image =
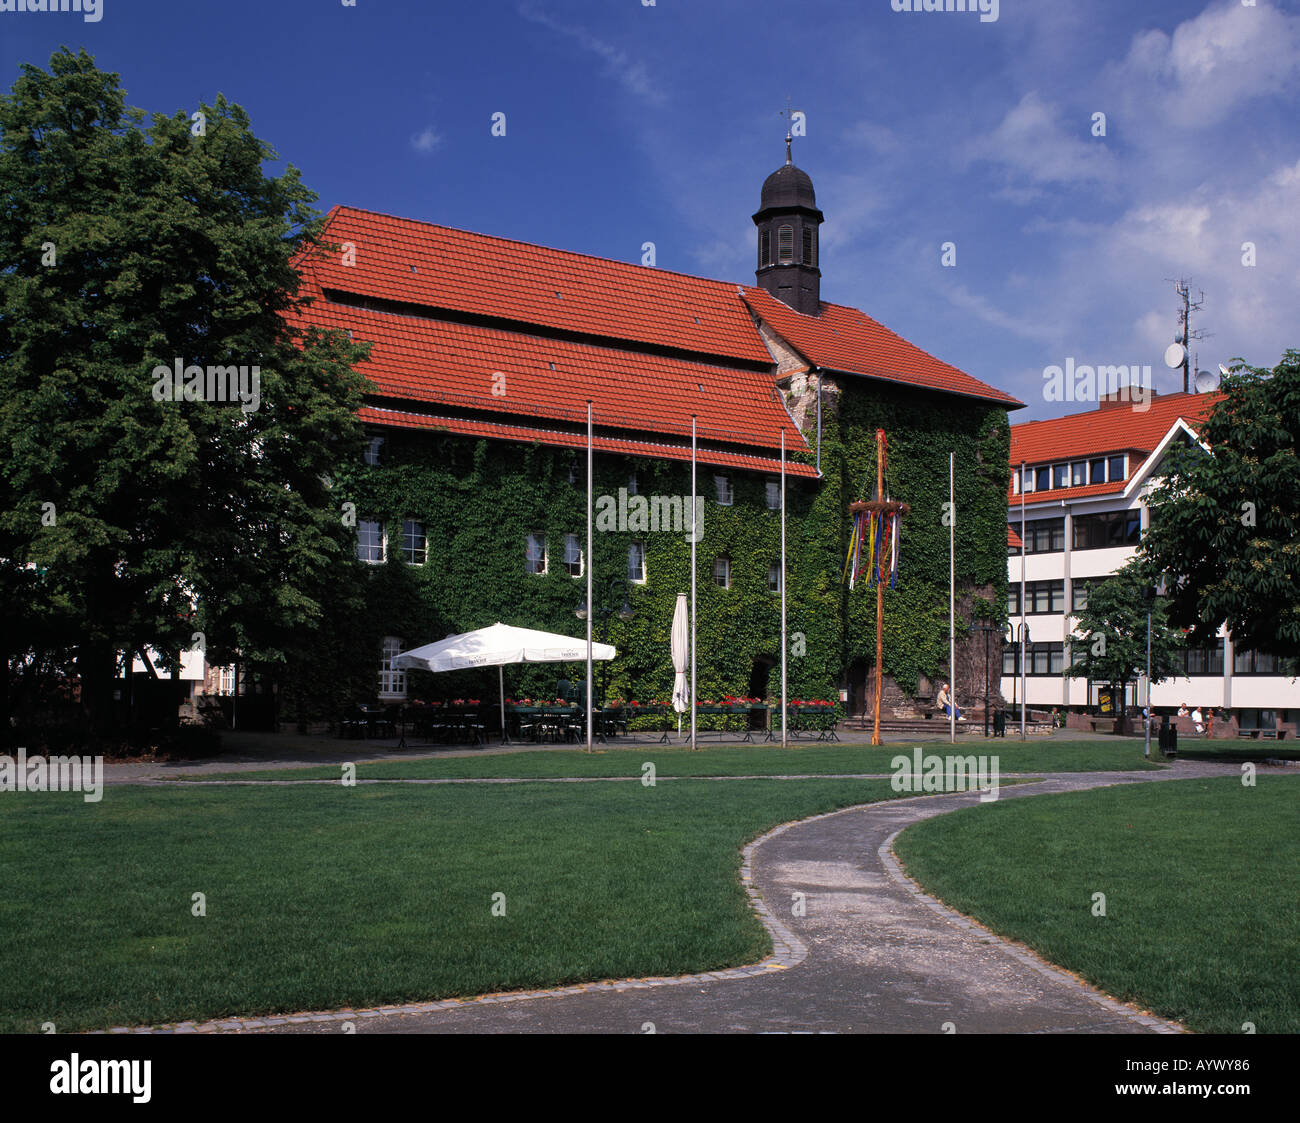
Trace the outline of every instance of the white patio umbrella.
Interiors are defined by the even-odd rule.
[[[672,702],[673,709],[679,714],[679,736],[681,731],[681,722],[680,715],[688,710],[690,694],[686,674],[689,663],[690,652],[689,645],[689,618],[686,594],[678,593],[671,628],[671,653],[675,674]]]
[[[505,722],[503,665],[530,662],[567,662],[587,659],[587,640],[497,623],[489,627],[455,635],[397,655],[393,661],[399,669],[419,669],[439,672],[495,665],[499,667],[499,680],[502,733],[504,739],[506,726]],[[595,642],[592,646],[592,658],[596,660],[613,660],[617,654],[615,646]]]

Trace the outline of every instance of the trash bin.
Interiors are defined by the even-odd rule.
[[[994,713],[993,720],[993,735],[996,737],[1005,737],[1006,721],[1006,713],[1004,709],[999,709]]]
[[[1171,758],[1175,758],[1177,753],[1177,728],[1170,720],[1169,716],[1165,715],[1163,719],[1159,734],[1159,748],[1164,755]]]

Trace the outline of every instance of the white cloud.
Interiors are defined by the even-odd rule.
[[[603,60],[605,75],[613,79],[629,93],[652,104],[661,104],[666,100],[662,92],[654,83],[646,66],[630,57],[624,50],[593,35],[584,28],[562,24],[529,4],[521,4],[518,10],[521,16],[571,40],[584,50]]]
[[[1243,7],[1238,0],[1224,0],[1177,26],[1171,36],[1160,29],[1143,32],[1134,37],[1126,59],[1105,69],[1102,86],[1117,95],[1134,114],[1149,115],[1153,108],[1165,123],[1190,129],[1220,123],[1247,102],[1258,97],[1294,91],[1300,78],[1300,16],[1290,16],[1262,1],[1255,7]]]
[[[411,136],[410,145],[415,151],[423,153],[431,153],[441,145],[443,138],[432,126],[428,126],[420,132]]]
[[[1072,122],[1066,121],[1059,106],[1045,101],[1037,91],[1029,91],[1004,117],[1002,121],[992,132],[968,142],[961,154],[967,164],[979,160],[1000,164],[1035,184],[1105,182],[1113,180],[1117,172],[1115,156],[1104,143],[1090,135],[1091,117],[1086,115]],[[1035,196],[1021,188],[1008,188],[1012,201],[1027,201]]]

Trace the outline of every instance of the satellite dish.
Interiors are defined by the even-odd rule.
[[[1179,344],[1184,344],[1184,334],[1181,328],[1176,332],[1175,338],[1175,342]]]
[[[1218,385],[1218,378],[1214,373],[1204,370],[1199,370],[1195,373],[1194,384],[1196,393],[1208,393],[1214,391]]]
[[[1217,365],[1220,373],[1220,374],[1224,376],[1229,376],[1231,372],[1228,367],[1221,363]]]
[[[1186,350],[1181,344],[1176,342],[1170,345],[1167,349],[1164,356],[1164,360],[1167,367],[1174,369],[1182,366],[1186,356]]]

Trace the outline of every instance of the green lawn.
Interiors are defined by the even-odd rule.
[[[914,744],[872,746],[809,744],[793,748],[707,746],[697,753],[675,745],[604,746],[589,755],[582,749],[573,749],[357,763],[357,777],[365,779],[608,777],[641,776],[644,762],[653,762],[659,776],[707,776],[890,773],[894,755],[911,755]],[[1101,741],[1022,743],[983,739],[951,745],[943,742],[920,745],[926,754],[997,755],[1001,772],[1084,771],[1129,771],[1161,768],[1161,764],[1144,762],[1141,741]],[[339,765],[225,773],[182,777],[197,780],[232,779],[339,779]],[[346,751],[346,742],[339,742],[340,751]]]
[[[1029,947],[1116,997],[1139,1004],[1199,1032],[1241,1033],[1243,1023],[1253,1022],[1258,1033],[1300,1033],[1300,777],[1260,777],[1255,788],[1231,777],[1138,785],[1005,801],[947,815],[907,828],[895,846],[910,875],[953,907]],[[1106,917],[1093,917],[1093,893],[1105,893]]]
[[[7,954],[0,980],[0,1032],[35,1031],[48,1020],[61,1032],[109,1026],[412,1001],[597,979],[706,970],[758,960],[771,945],[738,883],[739,852],[746,841],[782,822],[892,796],[887,781],[815,780],[783,782],[545,785],[107,789],[101,804],[84,803],[79,793],[12,796],[0,799],[1,938]],[[191,916],[192,893],[205,893],[207,917]],[[506,916],[492,916],[492,894],[505,893]]]

